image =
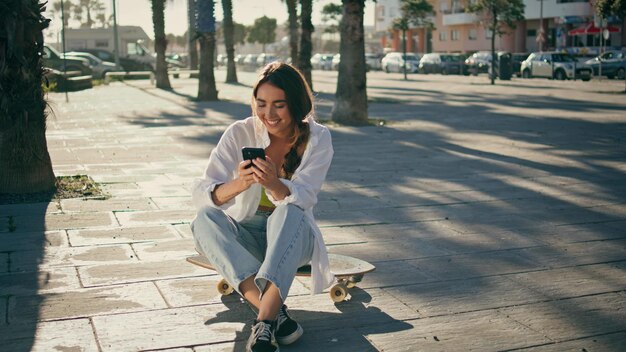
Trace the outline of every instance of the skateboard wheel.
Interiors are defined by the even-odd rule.
[[[329,291],[332,300],[336,303],[338,303],[344,301],[347,295],[347,291],[345,286],[340,284],[336,284],[331,287],[330,292]]]
[[[234,289],[225,279],[221,279],[218,283],[217,285],[217,289],[219,293],[226,296],[226,295],[230,295],[234,290]]]

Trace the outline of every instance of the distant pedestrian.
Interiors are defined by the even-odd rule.
[[[289,344],[298,340],[303,333],[302,327],[290,317],[284,302],[294,279],[298,267],[311,262],[313,293],[319,293],[333,282],[333,276],[330,272],[326,248],[320,231],[315,222],[312,211],[332,160],[333,152],[331,137],[328,129],[314,120],[313,98],[309,87],[300,72],[291,65],[275,62],[264,67],[258,81],[253,89],[252,116],[234,123],[228,127],[210,156],[204,177],[193,184],[193,200],[198,212],[192,224],[196,247],[234,288],[259,311],[246,347],[248,351],[279,351],[278,343]],[[264,148],[264,156],[245,161],[242,152],[244,147]]]

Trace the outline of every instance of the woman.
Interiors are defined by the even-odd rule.
[[[302,327],[290,317],[284,304],[298,267],[310,262],[312,270],[312,293],[319,293],[333,282],[333,277],[329,269],[327,253],[321,233],[314,220],[312,210],[331,162],[333,151],[330,133],[327,128],[315,122],[313,118],[313,96],[301,73],[291,65],[275,62],[264,68],[253,90],[252,116],[234,123],[228,127],[210,156],[204,179],[194,182],[193,199],[198,211],[192,227],[197,249],[215,266],[217,270],[258,312],[247,346],[247,351],[278,351],[278,344],[294,343],[303,333]],[[265,149],[265,159],[243,160],[241,152],[242,147],[259,147]]]

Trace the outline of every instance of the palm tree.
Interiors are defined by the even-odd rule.
[[[47,28],[50,20],[43,17],[45,10],[45,4],[39,4],[37,0],[7,0],[0,2],[0,21],[3,25],[0,32],[0,193],[27,193],[51,190],[55,188],[55,178],[48,150],[45,132],[47,114],[42,83],[44,72],[41,59],[43,52],[43,29]]]
[[[198,36],[200,44],[199,77],[199,82],[197,99],[201,101],[207,101],[218,100],[218,94],[215,81],[214,72],[215,32],[214,0],[197,0],[197,4],[196,8],[197,14],[197,24]]]
[[[297,64],[298,62],[298,28],[297,5],[297,0],[284,0],[286,3],[288,12],[289,32],[290,55],[292,63]]]
[[[187,0],[188,22],[188,28],[187,35],[188,45],[189,65],[190,69],[195,70],[198,68],[198,56],[196,39],[195,22],[195,15],[196,11],[195,6],[196,0]]]
[[[236,67],[234,59],[234,25],[232,17],[232,0],[222,0],[223,15],[224,41],[227,57],[227,68],[226,83],[237,83],[238,81],[236,70]]]
[[[331,115],[332,120],[343,124],[358,125],[367,124],[368,120],[367,107],[366,76],[363,19],[365,0],[342,0],[343,7],[341,26],[340,59],[335,100]]]
[[[312,12],[312,0],[301,0],[301,32],[300,49],[297,66],[302,72],[307,82],[313,91],[311,71],[312,69],[311,63],[312,45],[312,32],[315,30],[311,20]]]
[[[165,58],[165,54],[167,45],[167,41],[165,33],[164,14],[165,4],[165,0],[151,0],[152,10],[152,17],[155,35],[155,51],[157,56],[156,59],[156,87],[162,89],[171,89]]]

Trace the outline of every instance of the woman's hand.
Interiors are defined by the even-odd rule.
[[[260,184],[266,189],[271,191],[277,187],[279,183],[282,185],[278,178],[276,166],[268,155],[265,160],[258,158],[254,160],[254,165],[248,170],[252,170],[252,176],[255,182]]]
[[[255,168],[251,160],[245,160],[238,164],[238,168],[239,180],[243,189],[241,191],[248,189],[252,184],[258,182],[254,178],[254,170]]]

